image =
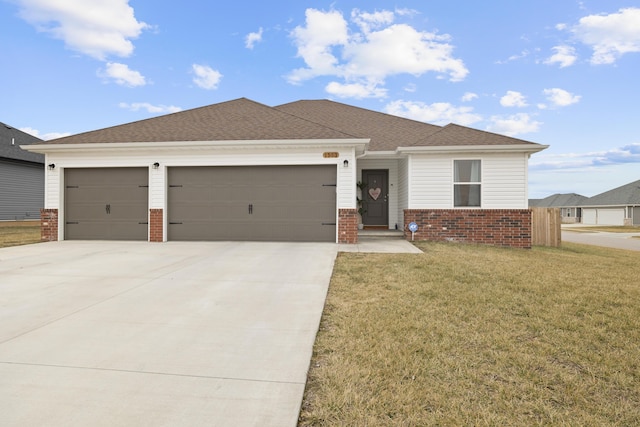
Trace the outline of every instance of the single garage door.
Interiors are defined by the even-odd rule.
[[[148,168],[79,168],[77,169],[65,169],[65,239],[96,240],[148,240]]]
[[[597,210],[595,209],[589,209],[583,208],[582,213],[582,223],[586,225],[596,225],[597,223]]]
[[[319,241],[336,242],[336,165],[319,165],[315,166],[258,166],[224,167],[171,167],[168,171],[168,240],[189,241],[200,240],[281,241]]]
[[[625,212],[624,208],[618,208],[614,209],[613,208],[609,209],[598,209],[598,225],[624,225]]]

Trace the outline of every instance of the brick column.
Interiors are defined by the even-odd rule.
[[[149,242],[163,242],[163,209],[150,209],[150,213]]]
[[[58,241],[58,209],[41,209],[40,219],[41,225],[41,241]]]
[[[358,218],[356,209],[339,209],[338,232],[338,243],[355,244],[358,242]]]

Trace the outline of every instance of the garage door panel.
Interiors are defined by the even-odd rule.
[[[71,222],[67,223],[66,227],[65,238],[69,240],[146,240],[148,226],[146,222],[137,224],[133,224],[128,221],[119,222],[94,220],[86,220],[77,223]]]
[[[624,225],[624,219],[625,213],[624,209],[598,209],[598,225]]]
[[[582,212],[583,214],[582,220],[583,224],[588,225],[593,225],[597,224],[597,219],[596,210],[594,209],[588,209],[584,208]]]
[[[251,240],[298,241],[335,241],[336,225],[336,166],[319,166],[178,167],[169,169],[168,239],[173,240]]]
[[[103,240],[147,240],[148,234],[148,168],[97,168],[87,169],[65,169],[65,239]]]

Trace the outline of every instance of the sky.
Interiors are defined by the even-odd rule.
[[[230,2],[129,0],[0,0],[0,79],[3,83],[0,121],[46,140],[244,97],[272,106],[303,99],[327,99],[439,125],[455,123],[550,146],[529,160],[529,198],[541,198],[557,193],[576,193],[591,196],[640,179],[640,2],[623,0],[433,0],[235,1]]]

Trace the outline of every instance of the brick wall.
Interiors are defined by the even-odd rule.
[[[358,240],[358,218],[356,209],[339,209],[338,232],[338,243],[356,244]]]
[[[150,209],[150,216],[149,239],[150,242],[163,242],[163,209]]]
[[[408,224],[415,221],[418,225],[418,230],[414,235],[415,240],[447,241],[456,242],[473,243],[529,249],[532,243],[531,213],[529,209],[502,209],[498,210],[470,209],[441,210],[419,209],[405,209],[404,214],[404,230],[405,238],[411,240],[411,233],[408,229]]]
[[[58,209],[41,209],[40,221],[41,223],[41,241],[58,241]]]

